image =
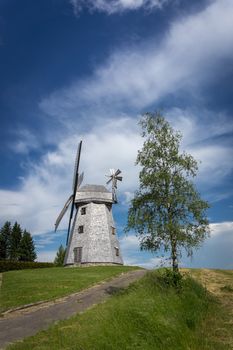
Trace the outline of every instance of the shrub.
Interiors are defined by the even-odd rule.
[[[160,270],[160,274],[158,277],[159,282],[165,287],[174,287],[178,289],[180,289],[182,286],[183,278],[182,274],[178,271],[174,271],[170,269],[166,268]]]
[[[1,261],[0,262],[0,272],[4,272],[12,270],[32,269],[39,268],[45,268],[52,267],[56,266],[52,263],[42,262],[31,262],[15,261],[3,260]]]

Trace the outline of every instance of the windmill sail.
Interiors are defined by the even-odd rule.
[[[64,206],[57,219],[55,223],[55,231],[56,231],[63,217],[68,209],[68,208],[71,203],[71,210],[69,219],[69,223],[67,235],[67,240],[66,245],[68,242],[70,229],[72,217],[73,217],[73,213],[75,204],[75,197],[77,189],[81,184],[83,180],[84,174],[85,173],[81,173],[80,177],[78,173],[79,167],[80,158],[82,143],[82,141],[80,141],[76,156],[74,171],[73,184],[72,189],[73,187],[73,194],[69,197]]]
[[[55,223],[55,231],[56,231],[60,223],[60,222],[65,214],[73,198],[73,193],[68,199],[65,204],[57,219]]]
[[[71,222],[73,215],[74,208],[75,202],[75,197],[78,185],[78,178],[79,178],[78,174],[80,158],[82,145],[82,141],[80,141],[76,157],[74,178],[73,189],[72,201],[70,215],[68,229],[67,236],[66,245],[68,244],[70,228],[71,226]]]

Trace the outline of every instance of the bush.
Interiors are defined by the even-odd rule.
[[[19,270],[28,269],[43,268],[53,267],[55,266],[54,263],[40,262],[31,262],[15,261],[4,260],[0,261],[0,272],[4,272],[12,270]]]
[[[178,271],[175,272],[171,269],[165,268],[160,270],[160,274],[158,277],[159,282],[165,287],[174,287],[178,289],[180,289],[182,286],[183,278],[182,274]]]

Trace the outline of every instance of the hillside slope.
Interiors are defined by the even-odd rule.
[[[79,267],[69,268],[59,267],[36,269],[4,272],[2,275],[2,281],[0,297],[0,312],[7,310],[7,309],[41,301],[53,300],[82,290],[100,282],[118,275],[125,272],[137,269],[139,267],[122,266],[101,266]]]
[[[84,313],[77,315],[69,320],[60,322],[51,328],[25,340],[21,343],[10,346],[9,349],[34,350],[58,349],[97,350],[110,349],[116,350],[120,349],[165,350],[187,349],[204,350],[212,350],[231,349],[230,337],[232,330],[226,320],[230,321],[230,314],[205,289],[190,277],[186,277],[183,283],[182,289],[178,291],[166,282],[168,281],[161,276],[162,271],[155,271],[149,273],[143,278],[126,289],[113,291],[113,296],[106,303],[98,305]]]

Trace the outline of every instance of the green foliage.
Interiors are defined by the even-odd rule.
[[[178,289],[179,290],[182,288],[183,284],[183,276],[180,272],[176,270],[174,271],[170,269],[164,268],[166,269],[161,269],[161,273],[158,277],[159,282],[165,287],[174,287]]]
[[[189,349],[196,350],[218,350],[231,349],[224,345],[225,338],[215,339],[214,335],[217,328],[223,327],[221,311],[220,306],[211,298],[203,287],[190,278],[184,278],[182,291],[178,294],[176,289],[171,286],[167,288],[162,280],[160,270],[149,273],[142,279],[119,293],[114,295],[105,302],[94,307],[81,314],[75,316],[68,320],[57,323],[45,331],[40,332],[34,336],[10,346],[9,349],[28,350],[56,350],[61,349],[92,350],[117,350],[121,349],[130,350],[185,350]]]
[[[33,240],[30,233],[25,230],[24,229],[23,235],[20,242],[19,249],[19,261],[33,261],[35,260],[37,256],[36,254],[34,245]]]
[[[9,257],[10,240],[11,232],[11,223],[7,221],[1,229],[0,234],[0,260],[3,259],[8,259]]]
[[[66,252],[66,250],[61,244],[58,250],[55,258],[54,263],[57,266],[63,266],[65,256]]]
[[[0,272],[4,272],[14,270],[18,270],[43,268],[54,267],[54,264],[52,263],[42,262],[16,261],[4,260],[0,260]]]
[[[34,261],[37,257],[36,255],[34,243],[30,233],[24,229],[23,233],[21,227],[16,221],[12,229],[11,227],[11,223],[7,221],[1,229],[0,234],[0,260],[23,261]]]
[[[140,165],[141,169],[139,177],[140,183],[139,190],[136,192],[129,209],[126,231],[134,229],[139,237],[141,249],[156,251],[162,249],[170,252],[174,270],[178,270],[178,260],[184,247],[188,256],[192,256],[193,248],[198,248],[208,234],[209,230],[206,211],[209,207],[208,203],[202,200],[190,178],[195,177],[198,169],[197,162],[191,155],[180,151],[181,134],[175,131],[160,113],[146,113],[143,117],[140,122],[142,129],[142,135],[145,139],[142,150],[138,152],[136,163]]]
[[[3,277],[0,298],[1,311],[14,307],[45,300],[51,300],[62,297],[89,287],[101,281],[118,275],[122,273],[137,269],[139,267],[121,266],[100,266],[65,268],[61,267],[45,268],[41,269],[37,267],[55,266],[51,263],[21,262],[13,262],[17,268],[17,266],[22,267],[27,266],[30,268],[37,268],[33,270],[11,271],[3,273]],[[7,265],[7,261],[2,263]]]
[[[22,236],[22,230],[20,226],[16,221],[13,227],[10,238],[10,242],[9,255],[10,260],[16,261],[19,260],[19,253],[20,243]]]

